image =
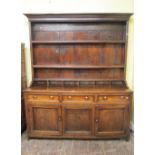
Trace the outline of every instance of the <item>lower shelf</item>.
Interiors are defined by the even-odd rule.
[[[108,81],[101,80],[95,81],[92,80],[88,81],[62,81],[52,80],[54,81],[50,80],[34,80],[32,83],[31,87],[44,87],[48,88],[53,87],[61,87],[65,88],[70,87],[77,88],[82,87],[89,88],[93,88],[104,87],[102,88],[109,87],[107,88],[111,87],[126,88],[127,88],[126,83],[124,80]]]

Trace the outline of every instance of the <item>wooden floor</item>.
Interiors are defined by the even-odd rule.
[[[127,143],[124,139],[118,140],[62,140],[42,139],[32,139],[28,140],[27,137],[26,133],[25,131],[22,135],[21,140],[21,155],[134,155],[134,137],[132,133],[130,139]]]

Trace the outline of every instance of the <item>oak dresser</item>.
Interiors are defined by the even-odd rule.
[[[128,28],[128,21],[131,14],[25,14],[28,18],[30,26],[31,63],[32,65],[32,82],[30,87],[25,90],[24,95],[26,110],[27,130],[29,138],[65,138],[88,139],[129,138],[130,113],[132,98],[132,92],[128,87],[126,81],[126,66],[127,50]]]

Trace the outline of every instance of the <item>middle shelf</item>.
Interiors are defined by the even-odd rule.
[[[35,40],[30,41],[33,43],[31,44],[125,44],[125,40],[71,40],[67,41],[63,40],[59,41],[61,40],[55,41],[48,41],[42,40],[44,41],[40,40],[41,41]]]
[[[95,69],[110,68],[123,68],[126,66],[122,65],[109,65],[111,66],[105,65],[33,65],[33,68],[51,68],[60,69],[58,68],[63,69],[63,68],[68,69]]]

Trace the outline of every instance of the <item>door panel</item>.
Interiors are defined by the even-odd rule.
[[[128,109],[126,105],[98,105],[95,110],[95,133],[96,135],[100,135],[105,136],[103,135],[125,134],[126,128],[127,128],[128,114]]]
[[[45,108],[35,107],[37,108],[33,108],[33,113],[34,125],[33,123],[34,130],[46,130],[44,131],[51,130],[56,131],[58,128],[57,117],[58,119],[58,113],[57,109],[52,108],[48,109],[50,108]]]
[[[64,128],[63,129],[64,135],[72,135],[76,136],[77,135],[91,135],[92,131],[92,106],[84,103],[80,104],[75,103],[73,104],[70,103],[63,105],[63,124]]]
[[[44,136],[52,136],[57,135],[57,136],[62,134],[62,130],[61,113],[61,109],[59,105],[54,103],[51,103],[47,104],[46,102],[46,105],[41,103],[37,104],[35,103],[31,103],[33,104],[29,104],[30,118],[31,125],[31,129],[30,127],[31,134],[36,136],[40,134]]]

